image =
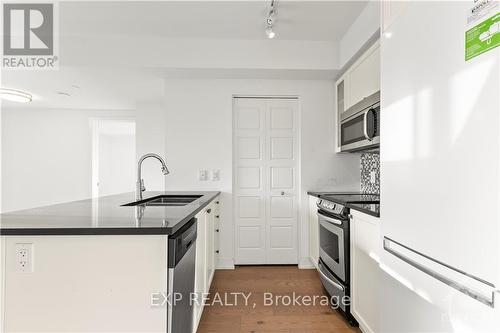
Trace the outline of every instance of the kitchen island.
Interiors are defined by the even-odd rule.
[[[175,232],[211,202],[221,192],[145,192],[142,202],[146,203],[150,199],[162,196],[189,197],[200,197],[185,205],[165,205],[147,206],[139,204],[134,206],[129,204],[136,202],[133,192],[102,197],[94,199],[83,200],[0,214],[0,235],[71,235],[156,234],[168,235]]]
[[[168,332],[169,310],[168,303],[159,302],[159,298],[171,291],[172,277],[169,261],[169,238],[180,232],[196,217],[197,230],[194,292],[199,293],[207,292],[215,269],[214,245],[219,192],[145,192],[143,199],[136,206],[134,192],[13,212],[0,215],[2,282],[2,304],[3,314],[1,331],[66,332],[126,331],[131,332]],[[194,305],[186,316],[194,318],[194,327],[203,310],[203,306]],[[162,202],[162,197],[181,198],[181,202]],[[186,203],[185,198],[191,198],[192,202]]]

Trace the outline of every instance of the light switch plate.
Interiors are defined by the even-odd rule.
[[[198,177],[200,181],[207,181],[208,179],[208,171],[206,170],[199,170],[199,175]]]
[[[212,181],[219,181],[220,179],[220,171],[219,169],[215,169],[213,170],[212,171]]]

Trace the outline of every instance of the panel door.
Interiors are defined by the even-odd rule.
[[[296,139],[298,117],[297,100],[284,100],[268,100],[267,105],[266,141],[267,164],[267,171],[266,176],[268,177],[266,199],[266,222],[267,264],[293,264],[297,262],[297,193],[298,149]]]
[[[297,264],[297,197],[298,193],[297,186],[298,146],[297,141],[298,113],[297,100],[277,99],[234,99],[234,173],[236,248],[235,258],[237,264]]]
[[[234,202],[235,226],[235,257],[238,264],[262,264],[266,262],[266,242],[265,187],[264,182],[266,178],[264,174],[265,170],[265,127],[266,101],[258,99],[234,99],[234,106],[233,122],[234,130],[234,150],[233,154],[234,166],[234,189],[235,193]]]

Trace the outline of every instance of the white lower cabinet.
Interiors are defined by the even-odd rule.
[[[309,246],[310,260],[317,269],[319,257],[319,229],[317,213],[317,208],[316,203],[318,198],[314,196],[309,196]]]
[[[218,230],[219,208],[219,198],[217,197],[206,207],[196,215],[197,221],[196,261],[195,276],[195,284],[194,291],[198,297],[198,301],[194,302],[193,311],[193,332],[196,333],[203,312],[204,306],[202,302],[204,294],[208,293],[212,282],[215,270],[216,255],[218,243]]]
[[[379,261],[381,248],[380,221],[378,218],[351,210],[350,232],[351,286],[351,311],[353,315],[360,324],[360,329],[366,333],[379,331],[379,317],[380,301],[379,288],[380,272]]]

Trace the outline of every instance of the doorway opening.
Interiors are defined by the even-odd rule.
[[[92,137],[92,197],[94,198],[121,193],[134,191],[135,185],[136,138],[136,124],[134,120],[126,119],[91,119]]]

